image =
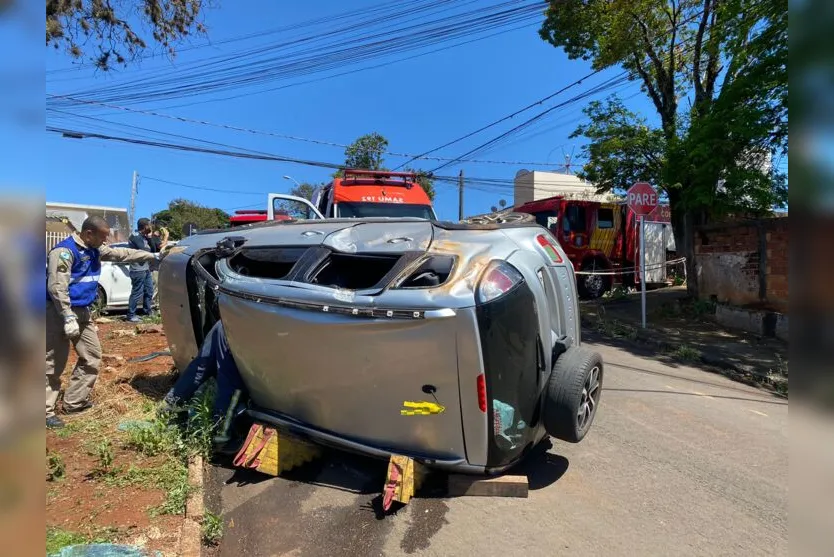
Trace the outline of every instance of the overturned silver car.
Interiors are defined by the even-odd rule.
[[[532,222],[486,222],[454,223],[407,219],[317,220],[266,223],[188,237],[164,260],[160,270],[160,306],[172,353],[180,370],[195,356],[203,337],[217,319],[222,319],[228,341],[251,398],[247,412],[251,417],[319,443],[383,458],[396,453],[430,466],[468,473],[499,473],[514,465],[548,435],[570,442],[580,442],[591,426],[599,404],[604,368],[600,355],[581,346],[576,288],[572,265],[548,230]]]

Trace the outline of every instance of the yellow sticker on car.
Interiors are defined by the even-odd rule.
[[[419,401],[404,401],[403,404],[404,408],[401,411],[401,415],[407,416],[424,415],[431,415],[443,413],[445,411],[445,407],[439,404],[433,402]]]

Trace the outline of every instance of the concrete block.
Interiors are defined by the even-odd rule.
[[[514,497],[527,498],[529,485],[527,476],[517,475],[508,475],[486,478],[463,475],[450,475],[448,481],[448,495],[452,497],[465,496],[481,496]]]
[[[788,342],[789,340],[789,319],[787,314],[777,314],[775,329],[775,337],[783,341]]]
[[[747,331],[759,335],[764,335],[764,312],[748,310],[725,305],[717,305],[715,317],[718,323],[726,327]]]

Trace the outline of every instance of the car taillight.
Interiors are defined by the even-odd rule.
[[[478,287],[478,296],[480,303],[487,303],[499,297],[509,291],[516,285],[524,279],[521,273],[510,264],[503,261],[496,260],[489,265],[483,275]]]
[[[537,241],[547,254],[554,263],[562,263],[563,261],[556,248],[547,236],[541,234],[536,237]]]
[[[485,376],[486,375],[482,374],[477,377],[477,386],[478,402],[479,408],[482,412],[486,413],[487,407],[487,400],[485,380]]]

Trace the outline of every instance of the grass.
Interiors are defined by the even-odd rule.
[[[160,312],[155,312],[148,316],[143,316],[141,320],[143,324],[162,324],[162,318]]]
[[[50,555],[58,552],[65,547],[76,545],[93,544],[101,544],[113,542],[116,538],[118,531],[112,528],[100,528],[91,535],[84,534],[58,528],[48,528],[46,534],[46,554]]]
[[[599,333],[606,336],[616,338],[625,338],[631,340],[637,340],[637,328],[625,323],[619,321],[615,319],[611,320],[601,318],[596,321],[596,328]]]
[[[701,359],[701,352],[697,349],[684,344],[677,347],[672,353],[673,356],[681,359],[685,361],[695,361]]]
[[[210,546],[216,546],[219,542],[223,535],[223,522],[221,517],[207,510],[203,517],[201,527],[201,531],[203,543]]]

